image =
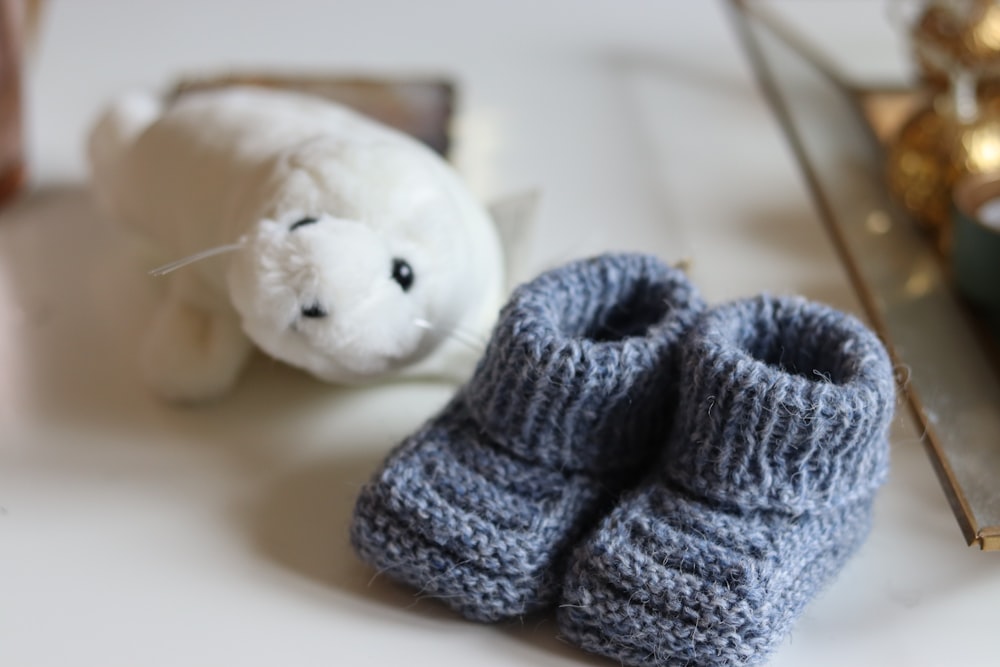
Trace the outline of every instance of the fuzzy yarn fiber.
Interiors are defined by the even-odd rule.
[[[657,469],[613,509],[575,551],[564,584],[559,616],[561,632],[572,642],[627,665],[686,666],[753,665],[764,660],[787,633],[807,602],[836,574],[869,533],[874,495],[888,470],[887,431],[895,402],[893,370],[882,344],[858,321],[833,309],[800,299],[763,297],[726,304],[705,312],[682,343],[679,380],[683,388],[673,429]]]
[[[490,342],[471,379],[440,413],[397,447],[360,493],[351,525],[351,540],[360,557],[388,576],[441,601],[471,620],[495,621],[545,608],[557,601],[568,552],[613,500],[662,449],[671,425],[676,396],[677,345],[704,306],[685,276],[650,255],[610,254],[568,264],[544,274],[517,289],[501,312]]]

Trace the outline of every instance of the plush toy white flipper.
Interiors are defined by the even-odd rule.
[[[239,249],[176,270],[144,345],[142,365],[149,385],[166,398],[191,402],[217,397],[234,386],[254,343],[267,353],[333,383],[356,383],[404,375],[459,377],[469,371],[479,352],[462,342],[470,336],[485,340],[504,296],[503,257],[497,232],[489,217],[442,158],[414,140],[328,101],[255,87],[192,93],[167,106],[147,95],[130,95],[116,102],[96,124],[89,143],[93,182],[99,202],[111,217],[145,235],[174,259],[238,242]]]

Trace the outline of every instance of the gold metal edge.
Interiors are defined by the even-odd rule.
[[[747,0],[728,0],[730,13],[759,85],[788,141],[819,213],[820,218],[848,274],[851,284],[875,330],[885,345],[895,365],[903,363],[901,357],[888,334],[888,328],[872,294],[857,265],[833,213],[827,197],[795,131],[784,101],[775,84],[768,65],[747,23],[750,14],[791,48],[800,54],[844,93],[861,119],[862,113],[855,92],[820,55],[803,43],[773,15]],[[966,498],[945,455],[936,431],[926,418],[918,393],[912,386],[899,382],[899,387],[905,396],[912,416],[923,430],[923,442],[967,545],[978,544],[982,550],[1000,550],[1000,527],[979,528]]]
[[[981,549],[986,550],[1000,550],[1000,527],[990,527],[984,529],[978,533],[978,537]]]
[[[952,469],[946,458],[937,433],[924,417],[925,412],[917,391],[911,387],[902,389],[907,398],[911,413],[916,421],[924,430],[921,440],[931,459],[932,466],[945,492],[946,497],[958,522],[964,538],[969,546],[978,543],[982,550],[1000,549],[1000,540],[988,548],[984,542],[982,530],[978,527],[966,497],[955,477]],[[886,343],[895,364],[901,363],[892,343]],[[992,529],[1000,531],[1000,527]],[[985,531],[992,530],[986,527]]]
[[[1000,541],[994,541],[988,547],[983,538],[983,531],[990,531],[989,527],[981,529],[948,460],[936,429],[926,417],[926,412],[918,390],[911,385],[902,384],[901,389],[906,397],[912,415],[916,422],[923,430],[921,440],[966,542],[970,546],[978,544],[982,550],[1000,550]],[[855,286],[866,310],[872,318],[874,326],[886,345],[895,365],[906,364],[891,339],[881,316],[872,316],[872,311],[877,310],[874,297],[857,268],[853,258],[847,250],[842,259],[849,267],[849,271],[858,273],[859,282]],[[848,100],[873,147],[880,148],[880,142],[873,129],[865,120],[860,96],[864,93],[841,79],[835,77],[834,81]],[[830,220],[831,233],[841,237],[842,233],[837,224]]]

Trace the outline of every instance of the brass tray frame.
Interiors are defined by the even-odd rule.
[[[895,88],[864,89],[851,83],[817,51],[763,7],[748,0],[729,0],[730,14],[763,91],[791,145],[818,210],[871,322],[888,346],[899,370],[900,385],[923,435],[922,439],[967,543],[988,550],[1000,550],[1000,378],[995,365],[996,351],[973,315],[954,290],[939,252],[887,195],[883,177],[884,142],[918,101],[921,91]]]

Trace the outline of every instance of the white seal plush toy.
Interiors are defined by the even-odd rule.
[[[479,354],[464,347],[462,336],[487,337],[504,295],[503,259],[499,236],[490,217],[443,159],[415,140],[324,99],[286,92],[247,87],[188,93],[169,105],[150,95],[129,95],[115,102],[94,127],[89,146],[93,183],[100,204],[111,218],[141,233],[175,258],[200,259],[169,275],[169,286],[144,342],[141,363],[146,380],[157,393],[170,400],[199,401],[223,395],[234,385],[255,344],[268,354],[332,383],[356,383],[402,375],[448,376],[468,369]]]

